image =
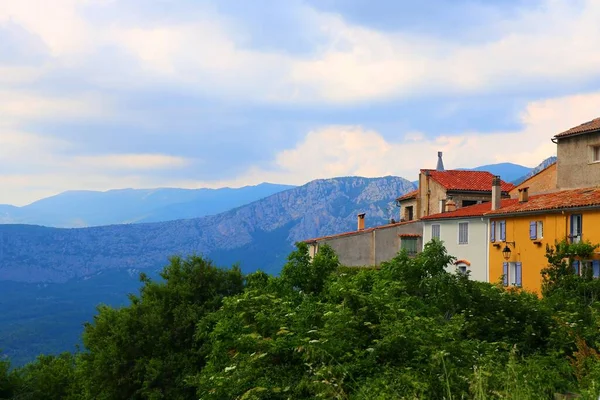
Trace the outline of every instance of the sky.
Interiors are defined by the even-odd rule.
[[[420,168],[435,168],[438,151],[443,151],[446,168],[472,167],[501,162],[511,162],[531,167],[557,152],[551,136],[600,116],[600,0],[420,0],[250,0],[0,0],[0,203],[21,205],[68,190],[103,190],[122,188],[245,186],[263,182],[302,184],[317,178],[357,175],[370,177],[396,175],[415,180]]]

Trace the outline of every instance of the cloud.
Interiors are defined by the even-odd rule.
[[[178,168],[186,166],[190,164],[190,160],[185,158],[160,154],[109,154],[107,155],[77,156],[66,160],[65,163],[76,165],[79,167],[92,168],[102,171],[119,170],[142,170],[165,169]]]
[[[452,36],[436,36],[433,31],[428,35],[406,31],[378,31],[347,20],[342,15],[323,12],[295,2],[289,4],[297,9],[299,27],[308,32],[315,32],[312,51],[297,53],[283,49],[251,48],[253,33],[205,2],[197,3],[193,18],[157,18],[144,22],[124,13],[122,3],[113,1],[59,0],[51,2],[2,0],[0,10],[0,22],[18,24],[43,40],[53,58],[42,65],[45,74],[71,67],[89,82],[98,85],[119,85],[133,89],[166,84],[175,85],[182,91],[204,92],[229,98],[241,96],[253,101],[304,103],[348,103],[390,98],[411,98],[434,94],[485,93],[492,91],[522,92],[524,82],[531,86],[543,87],[551,80],[580,83],[600,76],[600,55],[594,46],[600,39],[600,5],[597,1],[545,0],[539,7],[516,10],[509,18],[492,20],[481,28],[488,37],[468,44],[454,40]],[[110,72],[85,62],[108,49],[111,58],[133,57],[131,62],[113,63],[119,69]],[[11,71],[22,79],[32,76],[31,71]],[[92,18],[96,13],[114,18]],[[284,30],[272,34],[287,35]]]
[[[314,129],[295,147],[281,152],[276,156],[270,168],[250,168],[246,174],[232,181],[202,182],[208,186],[239,186],[267,181],[291,184],[302,184],[314,179],[330,177],[355,175],[371,177],[396,175],[415,180],[420,168],[435,168],[438,151],[443,151],[446,169],[466,168],[495,163],[510,162],[533,167],[546,158],[556,154],[556,145],[550,140],[555,134],[595,118],[600,104],[600,92],[571,96],[529,103],[521,114],[522,128],[515,131],[487,133],[467,132],[457,135],[442,135],[428,139],[414,132],[409,133],[399,141],[387,141],[380,133],[361,126],[330,126]]]

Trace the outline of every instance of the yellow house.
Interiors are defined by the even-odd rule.
[[[547,244],[552,245],[565,239],[574,242],[585,240],[595,244],[600,242],[600,187],[559,191],[529,196],[527,188],[522,188],[518,199],[504,200],[502,207],[485,214],[490,219],[489,252],[489,272],[490,282],[497,282],[502,279],[505,286],[518,286],[530,291],[541,293],[542,276],[540,271],[549,264],[545,257]],[[584,267],[592,268],[595,277],[600,277],[600,254],[596,254],[590,259],[574,265],[575,270],[580,274]]]

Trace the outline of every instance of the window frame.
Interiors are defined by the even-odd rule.
[[[506,287],[523,287],[523,270],[521,261],[517,261],[515,262],[503,262],[503,285]]]
[[[460,221],[462,222],[458,222],[458,237],[457,239],[458,245],[465,245],[469,244],[469,222],[467,221]],[[466,240],[465,242],[461,242],[461,225],[465,226],[466,224]]]
[[[431,238],[434,239],[440,240],[441,238],[441,224],[432,224],[431,227]],[[437,238],[434,234],[434,228],[437,227]]]
[[[416,237],[412,237],[408,236],[410,237],[402,237],[400,241],[400,250],[406,250],[408,255],[414,255],[418,254],[418,238]],[[413,242],[414,244],[414,250],[404,247],[404,245],[410,243],[411,243],[411,247]]]
[[[600,163],[600,144],[593,144],[595,145],[590,145],[590,163]]]
[[[571,214],[569,217],[569,239],[570,243],[577,243],[581,242],[582,238],[582,230],[583,214]],[[577,225],[577,232],[574,232],[574,221],[577,217],[578,221]],[[574,234],[577,233],[577,235]]]

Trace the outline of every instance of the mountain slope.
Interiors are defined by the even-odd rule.
[[[404,179],[395,177],[373,178],[349,177],[314,181],[300,187],[275,194],[266,198],[221,214],[196,219],[154,223],[106,226],[89,228],[64,229],[25,225],[0,225],[0,279],[21,282],[65,282],[74,278],[93,275],[105,269],[137,268],[142,269],[159,267],[165,264],[169,256],[176,254],[186,255],[191,253],[222,256],[233,250],[239,250],[252,244],[261,258],[249,261],[241,252],[238,257],[246,271],[270,266],[269,270],[277,271],[281,264],[273,261],[282,254],[287,254],[296,240],[354,229],[356,213],[367,212],[367,224],[374,225],[384,223],[396,214],[393,199],[415,187]]]
[[[31,224],[58,227],[81,227],[140,222],[162,221],[198,217],[217,214],[248,203],[294,187],[295,186],[264,183],[259,185],[239,188],[201,189],[182,189],[170,188],[148,189],[120,189],[103,192],[91,191],[70,191],[40,200],[23,207],[0,206],[0,224]]]
[[[557,161],[557,157],[555,156],[551,156],[543,161],[537,166],[532,169],[526,174],[511,182],[517,185],[518,185],[527,179],[541,171]]]

